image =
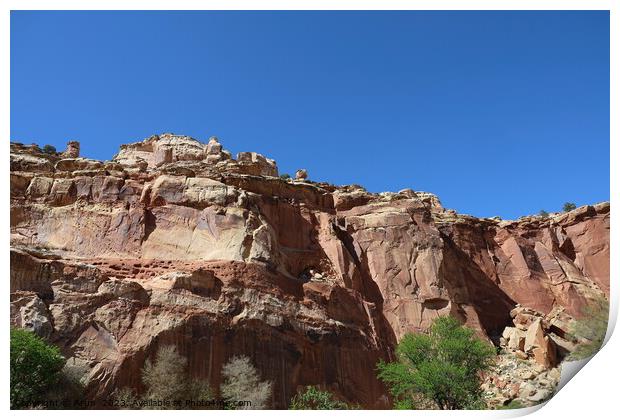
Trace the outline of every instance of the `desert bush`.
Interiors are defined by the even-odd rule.
[[[119,409],[140,409],[139,401],[139,397],[133,389],[126,387],[116,390],[113,394],[114,406]]]
[[[540,210],[539,215],[540,216],[544,218],[548,218],[549,217],[549,213],[548,212],[544,210]]]
[[[43,152],[47,154],[56,154],[57,152],[56,148],[54,146],[47,144],[43,146],[42,151]]]
[[[430,405],[440,409],[471,409],[484,407],[480,385],[480,374],[491,367],[496,352],[493,346],[475,336],[474,331],[460,325],[458,321],[451,317],[439,317],[433,323],[428,334],[406,334],[397,347],[397,361],[390,363],[380,361],[378,365],[379,373],[378,377],[386,383],[395,399],[397,408],[417,408],[421,403],[426,409]]]
[[[282,179],[289,179],[292,177],[287,173],[283,173],[285,174],[281,174],[279,177]]]
[[[576,204],[571,202],[565,202],[563,206],[563,210],[564,212],[568,212],[576,209]]]
[[[270,381],[262,381],[256,369],[247,356],[233,356],[224,366],[222,372],[224,380],[220,389],[222,397],[229,402],[231,408],[240,409],[263,409],[268,408],[268,401],[271,395],[272,385]],[[235,406],[235,402],[248,401],[252,404]]]
[[[157,351],[153,361],[147,360],[142,370],[142,381],[147,389],[141,397],[129,388],[124,388],[115,392],[114,396],[115,406],[121,409],[134,409],[138,408],[151,409],[187,409],[194,408],[201,409],[218,408],[214,406],[194,405],[186,405],[187,401],[211,400],[213,396],[207,381],[190,379],[187,370],[188,360],[179,354],[174,346],[164,346]],[[182,406],[170,405],[149,405],[140,403],[145,400],[166,401],[173,401],[177,400],[182,402]]]
[[[142,380],[147,389],[146,397],[150,399],[159,400],[168,400],[183,399],[186,395],[186,388],[187,376],[186,371],[187,359],[179,354],[174,346],[164,346],[158,350],[153,363],[150,359],[146,361],[142,371]]]
[[[343,410],[349,408],[346,403],[338,400],[329,391],[322,391],[316,387],[312,386],[307,386],[303,392],[298,392],[292,399],[290,405],[290,409],[295,410]]]
[[[41,400],[45,400],[45,396],[60,382],[62,369],[65,363],[64,359],[57,347],[49,344],[32,332],[19,329],[11,329],[10,334],[10,405],[12,409],[29,408],[37,406]]]

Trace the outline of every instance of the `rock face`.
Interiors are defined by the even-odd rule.
[[[369,408],[387,408],[390,397],[373,369],[379,359],[392,359],[395,345],[405,333],[425,331],[435,317],[450,314],[476,330],[479,335],[524,353],[530,362],[550,370],[569,343],[560,334],[562,323],[579,316],[587,300],[609,293],[609,203],[587,206],[549,218],[531,217],[513,221],[475,218],[444,209],[436,195],[410,190],[372,195],[360,187],[281,180],[274,161],[256,153],[239,153],[234,160],[215,137],[205,144],[186,136],[166,134],[123,146],[113,160],[103,162],[71,156],[46,156],[30,146],[11,144],[11,324],[34,330],[59,345],[88,385],[87,392],[94,398],[106,397],[119,386],[141,387],[139,370],[161,345],[173,344],[188,358],[192,375],[207,379],[217,389],[222,365],[233,355],[248,354],[264,378],[274,381],[272,407],[284,409],[300,386],[320,384],[342,398]]]

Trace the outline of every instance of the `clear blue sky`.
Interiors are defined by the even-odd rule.
[[[375,192],[410,188],[437,193],[445,206],[465,214],[510,217],[560,209],[565,200],[585,204],[609,200],[609,16],[607,12],[11,12],[11,139],[27,143],[51,144],[62,150],[68,139],[80,140],[84,156],[109,160],[120,145],[163,132],[186,134],[205,141],[215,134],[231,152],[257,151],[277,160],[281,173],[307,167],[311,179],[339,184],[358,183]]]

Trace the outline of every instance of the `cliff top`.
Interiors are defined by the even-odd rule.
[[[211,136],[206,144],[189,136],[169,133],[151,136],[141,141],[121,145],[119,152],[108,161],[102,161],[80,157],[80,143],[74,140],[68,141],[66,150],[62,152],[45,151],[35,144],[26,145],[18,142],[11,142],[11,171],[47,173],[54,178],[76,176],[113,176],[123,179],[153,180],[160,175],[180,176],[215,179],[222,182],[222,177],[255,176],[273,180],[269,182],[287,183],[293,187],[318,189],[322,193],[332,193],[335,197],[334,207],[338,210],[348,210],[356,206],[407,199],[419,200],[432,210],[436,223],[445,224],[480,222],[505,226],[520,224],[556,223],[609,209],[609,202],[598,203],[594,206],[583,206],[567,213],[551,213],[546,216],[536,215],[522,217],[516,220],[503,220],[499,217],[479,218],[444,208],[437,195],[408,188],[395,192],[370,193],[363,187],[356,184],[337,186],[324,182],[309,181],[306,169],[298,170],[295,178],[279,177],[276,161],[255,152],[239,152],[234,159],[231,152],[223,148],[217,137]]]

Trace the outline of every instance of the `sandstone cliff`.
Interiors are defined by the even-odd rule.
[[[11,144],[11,323],[32,329],[59,345],[88,386],[89,396],[101,399],[120,386],[140,387],[139,371],[145,360],[164,344],[175,344],[188,358],[192,374],[218,385],[222,363],[235,354],[249,355],[261,373],[275,384],[272,406],[283,409],[300,385],[321,384],[345,399],[369,408],[387,407],[387,389],[376,379],[374,367],[380,358],[390,359],[397,340],[408,332],[425,330],[436,316],[449,313],[499,345],[510,342],[517,304],[547,318],[535,349],[546,347],[533,354],[551,369],[566,331],[557,320],[578,317],[587,300],[609,293],[609,203],[581,207],[569,213],[507,221],[475,218],[444,209],[436,195],[409,190],[372,195],[359,186],[336,186],[307,180],[307,176],[281,180],[275,161],[256,153],[239,153],[236,159],[213,137],[206,145],[190,137],[165,134],[127,145],[109,162],[78,157],[80,144],[72,143],[66,154],[43,154],[36,147]]]

